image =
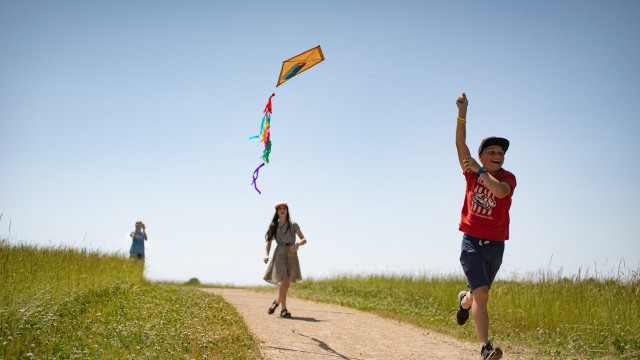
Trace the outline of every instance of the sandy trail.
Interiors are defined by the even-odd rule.
[[[235,307],[244,319],[250,330],[261,343],[260,347],[265,359],[281,360],[298,359],[344,359],[361,360],[368,359],[480,359],[478,345],[463,342],[445,335],[375,315],[351,309],[288,297],[287,306],[294,318],[284,319],[279,316],[280,308],[272,315],[267,315],[267,309],[274,299],[274,294],[261,293],[240,289],[202,289],[206,291],[222,296]]]

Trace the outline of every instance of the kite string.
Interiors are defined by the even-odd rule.
[[[354,73],[360,75],[369,77],[389,82],[400,85],[411,87],[418,88],[429,91],[434,91],[450,95],[460,95],[456,92],[451,92],[433,88],[429,88],[424,86],[395,80],[376,75],[371,74],[346,68],[345,67],[337,66],[323,62],[321,66],[325,66],[332,67],[339,70],[350,73]]]

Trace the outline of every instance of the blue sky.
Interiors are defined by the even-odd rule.
[[[0,143],[0,235],[14,242],[81,247],[108,252],[128,253],[134,222],[143,219],[148,229],[146,272],[148,278],[181,281],[197,276],[201,281],[245,285],[262,283],[265,232],[277,201],[285,200],[309,242],[299,251],[304,276],[321,277],[346,273],[461,273],[458,260],[461,233],[457,230],[464,193],[464,180],[457,161],[454,140],[457,95],[465,91],[469,97],[468,144],[473,151],[485,136],[504,136],[512,142],[503,167],[517,175],[518,184],[512,201],[510,234],[501,276],[551,269],[569,275],[582,271],[610,273],[622,260],[628,270],[640,267],[640,240],[634,227],[640,218],[637,103],[640,96],[640,48],[638,44],[640,5],[637,1],[551,1],[529,2],[418,1],[232,2],[204,1],[4,1],[0,5]],[[260,164],[261,144],[247,139],[258,132],[265,103],[274,90],[271,163],[260,171],[258,195],[250,184],[253,170]],[[326,61],[275,89],[282,61],[320,44]]]

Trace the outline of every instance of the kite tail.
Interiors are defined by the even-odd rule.
[[[252,185],[254,185],[255,190],[260,194],[261,194],[260,190],[257,187],[257,179],[259,175],[259,169],[265,165],[264,161],[262,164],[257,167],[254,171],[253,176],[253,180]]]
[[[266,113],[268,111],[270,113],[272,113],[272,105],[271,100],[275,95],[275,93],[272,93],[272,94],[269,98],[264,110],[263,109],[263,113]]]
[[[265,122],[267,117],[266,113],[262,118],[260,130],[258,134],[258,135],[253,136],[248,139],[255,139],[260,137],[264,130]]]
[[[261,130],[261,134],[259,140],[259,142],[266,142],[269,137],[270,133],[270,115],[271,114],[267,113],[265,115],[266,119],[264,123],[263,129]]]
[[[260,190],[257,187],[257,179],[259,175],[259,171],[264,165],[269,163],[269,158],[272,146],[270,138],[270,127],[272,108],[271,98],[276,95],[274,93],[271,94],[263,112],[264,114],[261,124],[260,132],[258,135],[250,137],[249,139],[259,138],[259,142],[264,142],[264,148],[262,156],[263,163],[258,166],[254,171],[252,184],[257,192],[261,194]]]
[[[269,139],[265,145],[265,149],[263,150],[263,154],[262,158],[268,165],[269,161],[269,157],[271,150],[271,144],[272,144],[270,140]]]

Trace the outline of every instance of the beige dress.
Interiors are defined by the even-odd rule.
[[[291,226],[289,231],[287,231],[287,224],[279,225],[276,234],[275,239],[277,246],[272,257],[264,276],[264,280],[275,285],[279,284],[282,279],[291,279],[292,284],[302,280],[300,267],[297,253],[291,253],[291,245],[295,244],[296,233],[299,229],[297,222],[291,222]]]

